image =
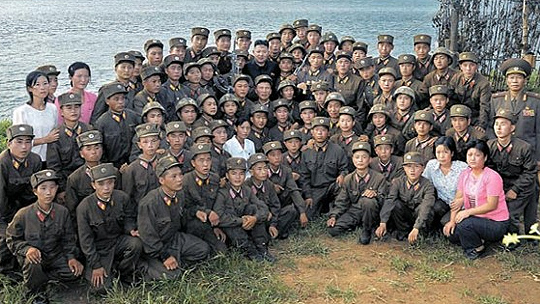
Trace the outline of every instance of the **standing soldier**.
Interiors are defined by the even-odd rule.
[[[347,52],[352,55],[353,51],[353,46],[356,42],[354,38],[351,36],[343,36],[341,39],[341,41],[339,43],[338,49],[343,51]]]
[[[443,47],[438,47],[432,55],[431,60],[435,68],[435,69],[425,76],[423,82],[425,88],[429,88],[435,85],[449,85],[451,79],[457,72],[451,68],[453,61],[453,54],[447,49]]]
[[[324,50],[322,47],[316,46],[310,50],[308,55],[309,67],[306,71],[303,70],[298,73],[298,83],[297,87],[302,90],[304,95],[310,97],[309,99],[313,99],[311,93],[311,85],[317,82],[321,81],[325,81],[329,84],[330,88],[333,88],[333,82],[332,75],[327,72],[323,67],[323,56]]]
[[[180,61],[184,62],[186,54],[187,44],[187,42],[185,38],[181,37],[174,37],[176,38],[171,38],[169,41],[169,54],[178,56],[180,59]]]
[[[273,32],[268,34],[267,33],[266,39],[268,43],[269,59],[274,62],[278,64],[278,59],[281,52],[281,36],[279,33]]]
[[[284,24],[280,26],[279,34],[281,35],[281,51],[287,51],[288,49],[292,44],[292,42],[296,34],[294,27],[290,24]]]
[[[365,42],[358,41],[353,44],[352,49],[351,55],[352,57],[353,65],[352,69],[354,74],[360,76],[359,72],[359,68],[360,60],[361,60],[367,57],[368,46]]]
[[[434,123],[433,128],[433,132],[438,136],[443,136],[446,132],[451,126],[450,112],[447,108],[448,101],[449,95],[449,90],[448,86],[442,85],[437,85],[429,88],[430,100],[431,108],[427,110],[432,113]]]
[[[429,73],[435,69],[429,53],[431,49],[431,43],[432,37],[428,35],[424,34],[421,34],[414,36],[413,40],[414,46],[414,51],[416,55],[416,66],[414,75],[418,80],[423,81],[424,77]]]
[[[158,94],[161,89],[162,79],[165,76],[162,71],[162,68],[157,66],[148,66],[142,69],[141,76],[142,80],[144,89],[136,95],[133,101],[133,109],[137,114],[141,115],[143,109],[145,105],[151,102],[159,102],[161,105],[166,106],[165,102],[161,100]]]
[[[394,37],[390,35],[378,35],[378,41],[377,48],[379,56],[374,59],[376,63],[376,72],[378,73],[382,68],[389,67],[393,68],[396,72],[399,71],[398,61],[395,57],[391,56],[391,53],[394,48],[393,41],[394,41]],[[400,74],[398,73],[396,78],[400,78]]]
[[[214,32],[214,36],[217,49],[220,52],[219,57],[219,61],[217,67],[219,74],[224,75],[230,72],[232,68],[232,61],[230,49],[231,47],[231,39],[232,37],[230,29],[219,29]]]
[[[144,50],[146,54],[147,61],[143,64],[143,68],[151,66],[152,67],[158,67],[161,65],[163,57],[163,43],[159,40],[154,39],[150,39],[145,42],[144,46]]]
[[[350,54],[344,51],[338,51],[336,55],[336,74],[333,75],[334,80],[333,81],[335,90],[341,94],[345,101],[345,105],[351,106],[357,110],[357,116],[355,117],[358,122],[358,127],[361,127],[366,117],[367,113],[365,112],[366,108],[365,94],[364,94],[366,85],[359,76],[353,74],[351,69],[352,65],[352,62]]]
[[[183,63],[178,55],[169,55],[165,57],[163,67],[168,79],[162,85],[158,95],[159,100],[166,111],[165,121],[170,121],[175,119],[175,107],[179,100],[186,97],[184,85],[179,82],[183,75]]]
[[[307,33],[308,25],[309,23],[307,19],[298,19],[293,22],[293,26],[296,32],[297,39],[293,42],[296,44],[301,44],[305,49],[307,45]]]
[[[421,81],[414,77],[417,66],[417,61],[413,54],[403,54],[398,56],[399,71],[401,75],[401,79],[397,80],[395,84],[395,88],[400,88],[398,87],[404,86],[408,87],[414,90],[415,96],[415,103],[419,109],[423,109],[429,106],[427,102],[426,89]]]
[[[191,29],[191,47],[186,48],[186,54],[184,60],[185,64],[193,62],[196,62],[202,58],[202,53],[208,42],[209,30],[203,27],[195,27]]]
[[[323,35],[321,43],[322,43],[324,47],[324,62],[323,66],[331,75],[335,71],[336,61],[336,57],[334,53],[339,43],[339,41],[334,33],[330,32],[327,32]]]
[[[450,118],[452,127],[448,129],[445,134],[447,136],[453,137],[456,143],[456,149],[457,153],[453,156],[458,160],[466,162],[466,147],[468,142],[476,139],[484,141],[486,140],[485,133],[479,131],[471,126],[471,110],[465,105],[457,104],[450,107]]]

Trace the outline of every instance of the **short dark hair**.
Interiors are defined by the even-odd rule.
[[[251,126],[251,120],[250,122],[249,118],[244,115],[242,115],[234,122],[234,126],[237,127],[241,125],[245,122],[248,122]]]
[[[268,41],[260,39],[258,41],[257,39],[254,43],[254,47],[256,47],[260,45],[266,46],[267,48],[269,47],[268,42]]]
[[[483,153],[483,155],[487,157],[488,161],[489,160],[490,152],[489,147],[485,141],[481,140],[474,139],[467,143],[466,148],[467,153],[469,149],[476,149]]]
[[[436,156],[436,148],[440,145],[442,145],[449,149],[452,154],[452,160],[455,160],[457,155],[457,149],[455,141],[451,136],[442,136],[437,139],[434,143],[433,148],[433,152]]]

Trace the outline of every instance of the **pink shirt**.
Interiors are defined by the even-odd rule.
[[[80,121],[88,124],[90,123],[90,119],[97,99],[97,95],[91,92],[84,90],[83,91],[83,102],[81,108],[81,116]],[[57,97],[55,100],[55,104],[58,110],[58,123],[60,126],[63,122],[63,119],[61,115],[61,112],[59,102]],[[71,89],[70,91],[67,92],[71,92]]]
[[[485,167],[481,176],[476,180],[472,173],[472,169],[468,168],[463,171],[459,177],[457,189],[463,193],[464,203],[465,210],[475,207],[471,205],[480,206],[487,203],[488,196],[498,196],[498,204],[496,209],[484,214],[476,215],[474,216],[490,219],[496,221],[504,221],[509,219],[509,214],[505,198],[502,179],[497,172],[487,167]]]

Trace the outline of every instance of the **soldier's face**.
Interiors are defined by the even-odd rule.
[[[149,92],[155,94],[156,94],[160,91],[161,87],[161,77],[158,75],[154,75],[148,78],[143,81],[144,88]]]
[[[235,102],[231,101],[227,101],[223,106],[224,113],[229,116],[232,117],[235,115],[238,110],[238,106]]]
[[[192,48],[195,52],[199,52],[203,50],[206,46],[208,39],[206,36],[200,35],[194,35],[191,40],[192,44]]]
[[[217,113],[217,104],[216,100],[212,97],[210,97],[205,100],[202,106],[202,112],[208,115],[213,116]]]
[[[319,69],[322,65],[323,61],[323,55],[318,53],[311,53],[313,54],[309,55],[309,62],[313,70]]]
[[[403,94],[399,94],[396,99],[396,106],[399,110],[404,111],[408,110],[411,107],[412,101],[411,97],[407,95]]]
[[[407,164],[403,165],[405,173],[410,181],[415,182],[420,178],[424,168],[423,165],[416,163],[410,163],[412,164]]]
[[[324,103],[325,100],[328,94],[328,92],[323,90],[319,90],[312,93],[316,102],[320,104]]]
[[[201,78],[207,81],[209,81],[213,78],[214,74],[214,70],[211,64],[206,64],[202,66],[201,67]]]
[[[380,160],[384,162],[388,161],[391,157],[393,151],[393,147],[391,145],[387,145],[385,144],[383,145],[379,145],[375,147],[375,151]]]
[[[311,131],[313,139],[318,143],[322,143],[326,141],[327,140],[329,131],[327,127],[323,126],[315,126]]]
[[[280,165],[282,161],[282,151],[280,150],[273,150],[269,152],[268,151],[267,157],[270,165],[274,167],[276,167]]]
[[[142,60],[138,58],[136,58],[135,61],[134,68],[132,73],[132,77],[136,77],[141,75],[140,74],[142,67]]]
[[[345,114],[339,116],[339,126],[342,132],[347,132],[351,131],[354,125],[354,120],[352,116]]]
[[[100,161],[103,153],[103,149],[102,144],[94,144],[92,145],[87,145],[83,146],[80,150],[80,154],[83,159],[88,162],[92,163],[96,163]]]
[[[92,182],[92,186],[96,191],[97,196],[98,196],[103,199],[109,199],[112,195],[113,192],[116,179],[114,178],[108,178],[108,179]]]
[[[189,82],[194,83],[200,83],[201,79],[201,73],[200,68],[194,67],[188,70],[186,77]]]
[[[430,50],[430,46],[428,44],[422,43],[418,43],[414,45],[414,50],[416,55],[418,59],[425,59],[428,55]]]
[[[283,124],[287,122],[289,117],[289,111],[287,107],[283,107],[283,106],[276,109],[275,108],[274,114],[278,123],[282,123]]]
[[[395,79],[392,75],[386,74],[387,75],[383,75],[380,77],[378,82],[380,87],[382,91],[386,92],[390,92],[393,88],[394,87]]]
[[[346,58],[339,58],[341,59],[337,60],[336,65],[337,70],[340,75],[344,75],[348,73],[350,71],[351,65],[351,61]]]
[[[262,82],[256,85],[256,93],[260,100],[267,100],[269,99],[272,92],[272,89],[270,83],[266,82]]]
[[[381,128],[385,126],[386,124],[386,120],[387,118],[385,114],[381,113],[374,113],[372,117],[372,121],[373,125],[377,128]]]
[[[358,49],[360,50],[354,50],[352,53],[352,58],[355,63],[359,62],[362,59],[366,57],[366,52],[363,52],[365,51]]]
[[[368,152],[363,150],[355,151],[352,157],[353,164],[357,170],[365,170],[369,165],[371,160],[370,156]]]
[[[287,30],[283,30],[281,34],[281,41],[285,44],[286,44],[290,43],[293,39],[295,35],[294,31],[290,29],[285,29]]]
[[[465,77],[465,78],[469,79],[473,77],[475,74],[477,70],[477,64],[471,61],[465,61],[460,64],[460,69],[463,73]]]
[[[246,97],[248,93],[249,89],[249,83],[245,80],[238,80],[234,85],[234,91],[237,96],[242,99]]]
[[[180,117],[182,121],[188,125],[190,125],[194,123],[197,117],[197,109],[192,105],[188,105],[183,107],[180,111]]]
[[[40,204],[49,205],[54,201],[57,192],[58,186],[56,182],[57,181],[45,181],[38,185],[33,191],[36,196],[38,201]]]
[[[151,66],[158,66],[161,64],[163,57],[163,49],[159,47],[151,47],[147,52],[147,57],[148,61]]]
[[[341,44],[341,50],[351,53],[349,52],[352,52],[353,47],[353,43],[350,41],[346,41]]]
[[[266,162],[259,162],[254,165],[250,168],[251,176],[260,181],[262,181],[267,180],[268,176],[268,166]]]
[[[323,43],[325,44],[324,45],[325,51],[327,54],[331,54],[334,53],[335,50],[337,45],[336,44],[334,41],[327,41]]]
[[[218,50],[222,52],[229,51],[231,46],[231,37],[227,36],[222,36],[216,41],[216,45],[218,49]]]
[[[170,192],[176,192],[181,190],[183,185],[183,178],[184,176],[179,166],[176,166],[169,169],[160,177],[159,176],[159,181],[163,188],[164,188]]]
[[[212,164],[212,158],[210,153],[205,153],[197,155],[196,155],[192,161],[191,160],[192,165],[197,172],[203,175],[207,175],[210,171]]]
[[[20,160],[25,159],[29,154],[32,148],[32,138],[28,136],[18,136],[10,141],[8,144],[9,149],[12,156]]]
[[[307,27],[298,27],[300,28],[296,28],[296,34],[300,40],[304,39],[306,37]]]
[[[226,176],[232,186],[237,188],[241,187],[245,179],[245,171],[241,169],[233,169],[227,171]]]
[[[178,151],[183,148],[186,138],[186,133],[182,132],[170,132],[166,137],[171,149]]]
[[[130,62],[121,62],[115,67],[115,71],[118,79],[126,81],[129,80],[132,76],[132,75],[134,68],[134,64]]]
[[[176,55],[181,58],[180,59],[182,62],[185,58],[186,52],[186,48],[182,46],[174,46],[176,47],[172,47],[168,53]]]
[[[208,57],[213,64],[217,67],[220,58],[219,55],[215,54],[213,54]]]
[[[197,138],[194,142],[194,143],[199,144],[211,144],[211,137],[209,136],[204,136]]]
[[[225,127],[220,127],[216,129],[215,129],[212,134],[214,135],[213,142],[219,145],[223,145],[227,140],[227,137],[228,135],[226,130]]]
[[[509,137],[514,132],[515,128],[515,127],[508,119],[502,118],[498,118],[497,117],[494,123],[494,131],[497,138],[501,139],[505,139]]]
[[[179,81],[179,80],[182,76],[183,73],[181,65],[177,63],[173,63],[167,67],[165,71],[167,75],[171,81]]]
[[[256,112],[258,113],[254,113],[250,119],[253,125],[254,126],[258,129],[260,130],[264,128],[266,126],[268,119],[266,114],[261,112]]]
[[[526,81],[524,75],[515,73],[507,76],[507,84],[510,91],[512,91],[516,92],[521,90],[525,87]]]
[[[300,114],[302,121],[303,119],[304,124],[311,125],[311,123],[313,119],[315,116],[315,111],[312,109],[304,109]]]
[[[251,44],[251,39],[246,37],[242,37],[237,39],[237,46],[239,50],[241,50],[248,51]]]
[[[314,31],[309,31],[311,32],[307,33],[307,39],[310,45],[313,46],[319,45],[321,35],[318,32]]]
[[[113,112],[120,113],[124,110],[125,106],[125,94],[121,93],[118,93],[106,99],[106,102],[109,107]]]
[[[278,39],[273,39],[269,41],[269,52],[272,54],[278,54],[280,51],[281,41]]]
[[[464,132],[468,127],[470,123],[470,119],[469,119],[465,117],[451,117],[451,123],[454,130],[460,133]]]
[[[282,72],[291,72],[293,69],[293,64],[292,60],[288,59],[281,59],[279,63],[279,67]]]
[[[139,140],[137,144],[139,148],[140,149],[141,149],[146,156],[153,156],[157,153],[156,152],[159,147],[160,141],[158,136],[146,136],[148,137],[139,138]]]
[[[80,117],[81,113],[81,107],[80,105],[72,104],[68,104],[70,105],[65,105],[61,107],[61,114],[64,119],[64,120],[72,122],[78,121]]]
[[[302,145],[301,141],[297,138],[291,138],[291,139],[284,141],[284,143],[288,151],[293,154],[297,153],[300,149]]]
[[[433,61],[435,67],[439,70],[443,70],[449,67],[449,58],[447,55],[443,54],[438,54],[434,56]]]
[[[293,53],[291,53],[297,62],[301,62],[302,61],[304,56],[304,52],[300,49],[296,49],[291,52]]]
[[[448,100],[446,96],[441,94],[437,94],[430,97],[430,103],[432,107],[436,113],[442,113],[444,110],[446,106]]]
[[[432,126],[429,122],[423,121],[417,121],[414,123],[414,127],[416,131],[419,136],[424,136],[428,135],[432,128]]]
[[[339,109],[340,109],[342,105],[341,102],[333,100],[329,102],[326,109],[328,113],[331,118],[338,118],[339,116]]]
[[[151,109],[146,115],[146,119],[144,120],[148,123],[152,123],[160,126],[163,122],[163,112],[159,109]]]
[[[393,49],[393,45],[387,42],[381,42],[377,44],[377,46],[380,58],[381,57],[385,57],[389,56]]]
[[[365,80],[370,80],[374,75],[375,71],[375,67],[373,66],[368,66],[370,67],[363,68],[359,70],[359,73],[361,77]]]
[[[415,68],[415,67],[413,64],[409,63],[404,63],[399,65],[400,72],[402,76],[408,77],[412,75]]]
[[[435,150],[435,154],[436,158],[441,165],[446,165],[451,164],[452,160],[453,152],[446,146],[442,144],[440,144],[436,146]]]
[[[287,86],[281,90],[281,97],[285,98],[283,99],[291,100],[294,98],[294,94],[295,92],[294,87],[290,86]]]

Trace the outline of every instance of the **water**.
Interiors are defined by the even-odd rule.
[[[48,0],[44,1],[26,0],[1,0],[0,37],[3,43],[0,49],[0,118],[11,118],[12,109],[26,101],[25,76],[39,65],[54,64],[61,71],[57,95],[69,89],[67,67],[76,60],[86,62],[92,68],[92,80],[88,88],[95,93],[102,84],[114,79],[113,57],[117,52],[135,49],[140,50],[147,39],[160,39],[166,46],[169,38],[179,36],[189,38],[191,26],[204,26],[213,31],[220,28],[228,28],[234,31],[243,28],[251,30],[253,40],[265,37],[268,32],[277,31],[282,24],[302,17],[323,27],[323,31],[333,31],[338,37],[350,35],[369,44],[369,54],[376,55],[376,36],[381,33],[392,34],[395,38],[394,55],[412,51],[412,37],[420,32],[435,35],[431,20],[437,11],[440,3],[436,0],[371,0],[327,1],[281,0],[264,2],[253,0],[239,0],[221,1],[215,0],[187,1],[169,0],[155,1],[133,0],[129,1],[115,0]],[[209,45],[213,43],[213,35],[210,35]]]

